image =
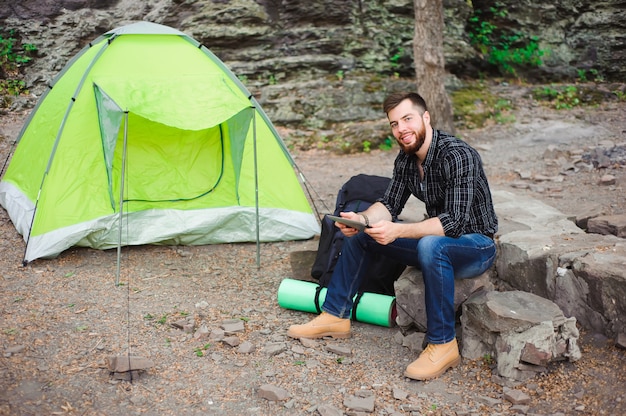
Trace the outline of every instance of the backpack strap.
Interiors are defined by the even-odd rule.
[[[320,294],[323,286],[319,285],[316,288],[316,290],[314,298],[314,304],[316,308],[318,314],[322,313],[321,306],[319,303]]]
[[[364,292],[359,291],[356,296],[354,300],[352,309],[351,314],[351,318],[353,321],[357,321],[357,309]]]

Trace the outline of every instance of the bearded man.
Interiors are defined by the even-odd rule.
[[[427,346],[417,359],[405,369],[404,375],[412,379],[425,380],[437,377],[460,363],[461,359],[455,333],[454,279],[475,278],[490,268],[495,260],[496,250],[493,238],[497,230],[498,224],[487,179],[478,152],[463,140],[431,127],[429,113],[424,99],[416,92],[392,93],[384,100],[383,109],[387,116],[391,130],[400,148],[394,163],[392,179],[383,197],[363,212],[342,212],[341,217],[366,224],[363,232],[339,222],[334,223],[345,235],[343,247],[328,286],[321,314],[307,324],[292,325],[286,333],[293,338],[350,337],[350,317],[354,298],[362,282],[370,260],[369,253],[380,253],[407,265],[417,267],[422,271],[425,288],[425,302],[427,318]],[[428,218],[416,223],[396,222],[397,218],[412,194],[424,203]]]

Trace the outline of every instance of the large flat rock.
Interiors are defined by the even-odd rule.
[[[582,326],[613,338],[626,332],[626,270],[626,240],[612,235],[589,234],[575,225],[574,220],[554,208],[528,197],[498,190],[493,192],[495,208],[500,222],[500,229],[497,236],[498,252],[495,277],[506,289],[526,291],[553,301],[559,306],[568,317],[575,317]]]

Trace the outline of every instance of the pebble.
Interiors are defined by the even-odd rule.
[[[508,409],[518,414],[527,414],[529,410],[529,406],[525,405],[515,405]]]
[[[282,401],[291,397],[288,391],[280,387],[270,384],[265,384],[260,386],[258,390],[258,395],[261,397],[266,399],[270,401]]]
[[[272,343],[274,344],[269,344],[262,348],[262,352],[270,356],[274,356],[284,352],[288,349],[285,343]]]
[[[330,344],[326,347],[328,351],[338,355],[346,357],[350,357],[352,356],[352,352],[351,348],[340,345],[334,344]]]
[[[409,394],[405,391],[401,389],[397,388],[394,388],[393,391],[393,397],[397,400],[405,400],[408,396]]]
[[[23,345],[17,345],[15,346],[9,347],[5,349],[5,357],[10,357],[11,355],[16,354],[23,351],[25,348],[25,346]]]
[[[616,176],[607,174],[602,176],[599,182],[599,185],[603,186],[614,185],[616,184]]]
[[[327,404],[323,404],[318,406],[316,410],[319,412],[320,416],[343,416],[344,412],[337,408],[333,406]]]
[[[237,320],[233,319],[234,320],[229,320],[222,322],[221,327],[225,332],[226,333],[234,333],[245,332],[245,328],[244,321],[236,319]]]
[[[530,404],[531,400],[530,396],[520,390],[512,389],[504,387],[503,392],[503,398],[516,405]]]
[[[312,339],[311,339],[304,338],[300,339],[301,344],[306,348],[312,348],[312,349],[316,348],[319,344],[316,340]]]
[[[239,347],[237,351],[240,353],[245,354],[249,354],[255,351],[256,349],[255,345],[249,341],[244,341]]]
[[[350,395],[344,398],[343,405],[348,408],[356,411],[373,412],[375,403],[375,397],[372,393],[370,396],[363,397],[356,395]]]
[[[221,341],[232,347],[236,347],[236,346],[240,345],[241,341],[237,336],[230,336],[226,337]]]
[[[302,346],[294,345],[291,349],[292,352],[296,354],[303,355],[305,354],[305,350]]]

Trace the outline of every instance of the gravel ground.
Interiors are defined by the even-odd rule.
[[[556,363],[533,380],[513,385],[497,378],[488,362],[463,360],[461,365],[433,381],[415,382],[401,376],[406,365],[418,356],[397,342],[399,330],[355,322],[350,340],[321,340],[305,343],[286,337],[287,326],[309,320],[312,314],[279,308],[276,295],[282,279],[294,276],[289,257],[293,252],[317,249],[317,240],[265,244],[261,245],[261,268],[257,268],[255,244],[232,244],[187,247],[155,246],[123,248],[119,286],[116,286],[116,250],[70,249],[54,260],[38,260],[25,267],[21,266],[24,244],[4,211],[0,209],[0,265],[2,284],[0,295],[0,414],[13,415],[331,415],[335,414],[460,415],[558,414],[605,415],[626,414],[626,354],[603,336],[582,331],[580,361]],[[621,214],[626,208],[623,187],[626,182],[623,165],[603,170],[591,169],[563,175],[563,164],[555,164],[554,152],[573,154],[599,142],[598,136],[620,144],[625,142],[626,111],[623,102],[598,109],[556,113],[531,105],[520,107],[514,124],[458,133],[480,149],[493,187],[519,192],[521,198],[534,197],[569,213],[588,205]],[[387,175],[395,153],[376,151],[368,154],[337,156],[325,152],[293,152],[297,163],[305,175],[319,209],[332,208],[337,190],[350,176],[359,173]],[[155,365],[130,381],[117,380],[106,367],[106,357],[130,354],[150,359]],[[2,162],[24,116],[8,114],[1,117],[4,140],[0,140]],[[507,386],[528,395],[528,402],[516,405],[502,395]],[[614,186],[598,187],[596,182],[607,172],[618,178]],[[374,410],[347,408],[356,401],[362,405],[374,402]],[[243,329],[224,336],[223,331],[235,322]],[[535,180],[523,179],[525,171],[535,174]]]

